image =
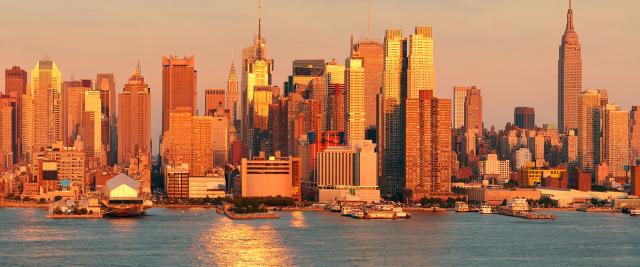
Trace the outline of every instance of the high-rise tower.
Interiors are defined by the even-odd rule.
[[[568,129],[573,129],[578,127],[578,100],[582,87],[582,70],[581,47],[576,31],[575,33],[573,14],[570,1],[567,17],[566,28],[559,47],[558,74],[558,129],[563,132],[567,132]]]
[[[162,128],[163,134],[168,128],[169,113],[178,108],[188,108],[192,111],[192,115],[197,115],[197,104],[196,100],[197,92],[197,72],[195,69],[195,57],[191,56],[182,58],[178,58],[172,55],[162,58],[163,76],[163,94],[162,99],[163,103],[162,110]]]
[[[253,151],[254,137],[253,130],[248,119],[249,115],[249,109],[254,98],[254,92],[256,87],[271,85],[273,66],[273,60],[267,59],[267,55],[266,44],[261,34],[262,24],[262,3],[260,2],[258,9],[258,35],[254,42],[253,46],[243,49],[243,68],[242,93],[243,117],[242,122],[243,128],[241,132],[244,142],[247,146],[249,151]]]
[[[16,99],[16,104],[14,121],[15,127],[14,131],[15,139],[14,141],[15,151],[14,157],[20,158],[22,154],[22,125],[22,107],[23,103],[22,96],[27,92],[27,80],[28,82],[27,72],[19,67],[14,66],[10,69],[5,69],[5,93]]]
[[[379,126],[378,131],[378,156],[381,194],[390,197],[397,196],[404,190],[404,138],[403,134],[404,124],[402,120],[403,114],[401,102],[402,93],[403,89],[406,85],[406,40],[402,35],[402,31],[398,29],[389,29],[385,31],[384,50],[384,63],[382,92],[378,98],[379,117],[377,117]]]
[[[239,121],[241,116],[241,103],[239,90],[238,85],[238,78],[236,73],[235,66],[234,62],[232,62],[227,81],[226,95],[226,99],[225,108],[230,110],[232,117],[233,121]]]
[[[365,112],[364,107],[365,101],[364,97],[365,91],[365,70],[362,65],[362,60],[355,58],[349,58],[346,60],[345,81],[345,119],[346,133],[345,135],[348,143],[351,144],[358,142],[363,141],[365,137]]]
[[[409,43],[407,78],[407,98],[418,99],[420,90],[435,90],[434,48],[434,44],[432,36],[432,28],[427,26],[425,27],[415,27],[415,33],[410,36]]]
[[[148,157],[150,155],[151,141],[150,137],[151,125],[151,108],[150,91],[149,87],[145,82],[139,67],[134,71],[118,97],[118,119],[117,123],[118,139],[118,162],[121,164],[128,164],[131,159],[135,158],[139,155],[144,155]]]
[[[61,93],[62,75],[57,65],[45,55],[43,59],[38,62],[33,69],[31,75],[31,93],[33,97],[33,112],[32,116],[33,138],[33,149],[38,149],[45,148],[55,142],[62,141],[62,108]]]

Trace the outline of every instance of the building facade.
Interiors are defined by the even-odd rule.
[[[573,12],[571,6],[568,8],[566,26],[559,48],[558,73],[558,131],[565,132],[570,129],[578,128],[578,100],[582,87],[582,70],[581,47],[574,25]]]

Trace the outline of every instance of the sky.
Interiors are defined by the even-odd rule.
[[[433,26],[435,46],[436,96],[451,99],[453,85],[474,85],[482,90],[485,127],[495,126],[499,129],[512,120],[514,106],[531,106],[535,108],[537,124],[556,123],[557,101],[557,70],[558,48],[565,25],[568,0],[449,0],[400,0],[396,1],[374,0],[263,0],[263,34],[267,39],[270,57],[274,59],[274,84],[281,86],[290,72],[293,59],[334,59],[343,62],[348,53],[350,36],[367,37],[368,6],[371,5],[371,38],[383,40],[384,29],[399,28],[407,37],[416,26]],[[152,95],[152,136],[155,152],[161,125],[161,56],[166,55],[195,55],[198,74],[198,91],[199,111],[203,110],[205,88],[224,87],[232,59],[240,66],[241,48],[250,45],[257,28],[257,0],[119,0],[97,1],[1,0],[0,8],[0,68],[7,69],[16,64],[29,71],[45,53],[61,68],[64,80],[90,78],[101,72],[114,73],[119,93],[139,60]],[[637,17],[640,1],[632,0],[603,1],[599,0],[573,0],[575,25],[583,50],[583,89],[608,88],[610,101],[628,110],[632,105],[639,105],[637,75],[640,68],[640,21]],[[0,75],[0,88],[4,87],[4,75]]]

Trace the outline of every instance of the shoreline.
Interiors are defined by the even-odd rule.
[[[38,208],[47,209],[49,204],[50,203],[43,203],[23,202],[2,201],[0,201],[0,208]]]

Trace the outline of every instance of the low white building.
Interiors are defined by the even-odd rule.
[[[497,154],[488,154],[485,160],[479,161],[479,171],[480,175],[485,179],[490,178],[497,178],[504,182],[509,180],[510,176],[510,164],[509,160],[498,160]]]
[[[371,202],[380,202],[380,192],[377,182],[377,154],[375,151],[375,145],[369,139],[364,141],[354,142],[348,146],[334,147],[328,147],[323,151],[318,153],[317,158],[316,178],[318,189],[318,201],[321,203],[327,203],[339,200],[353,200]]]
[[[225,197],[226,182],[225,181],[224,172],[221,173],[215,173],[207,176],[197,177],[189,177],[189,198],[192,199],[217,198],[221,198]]]

